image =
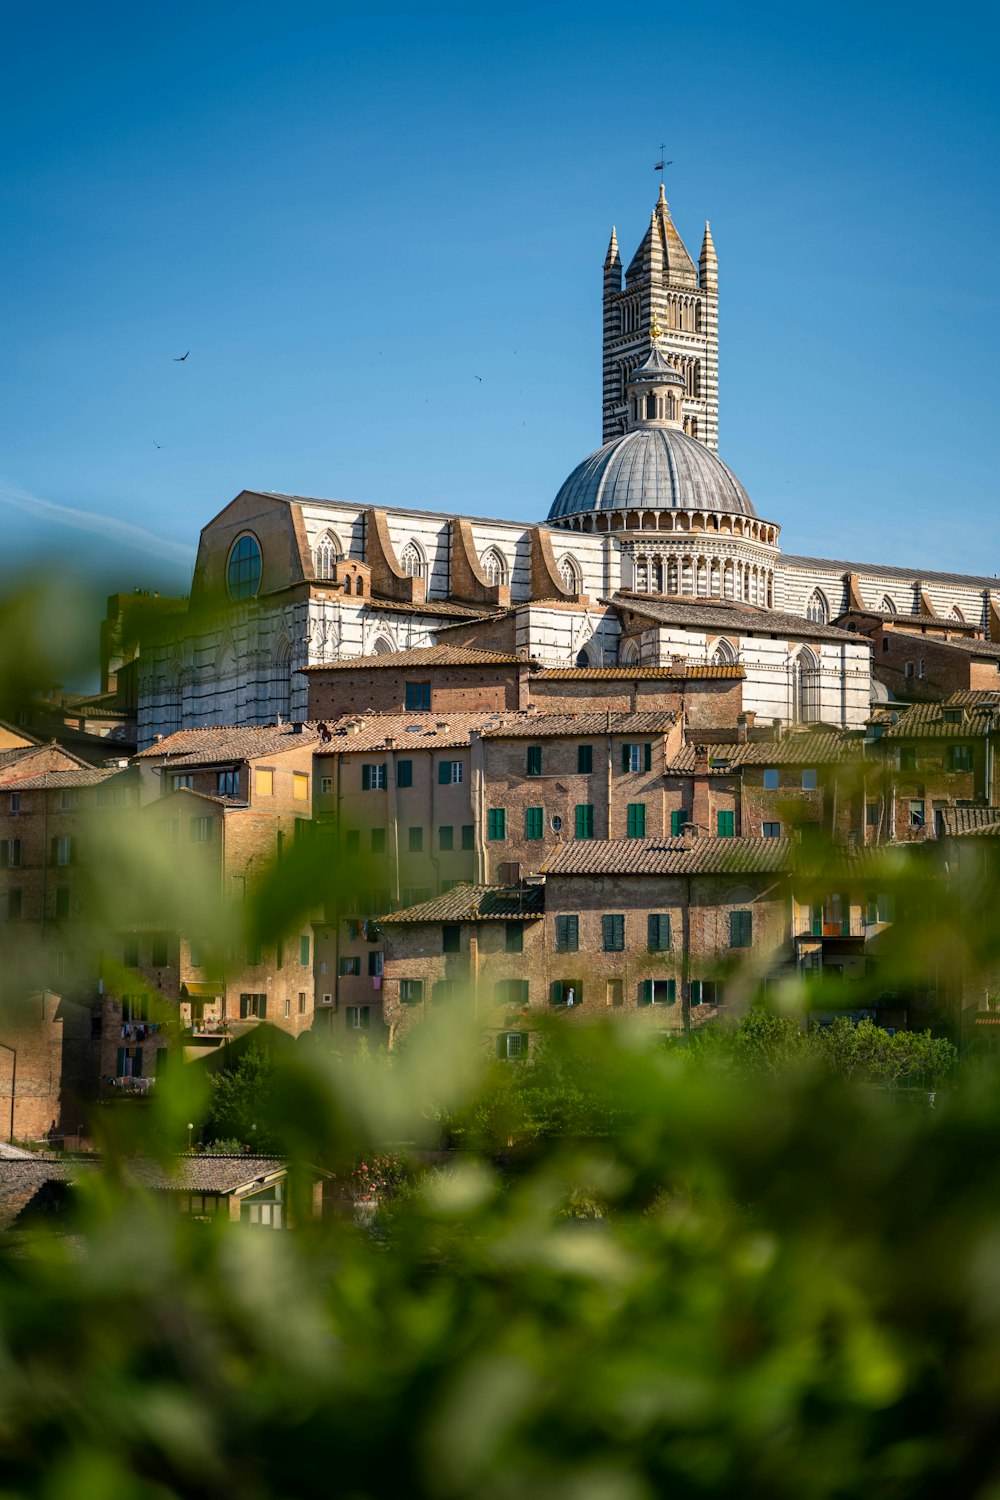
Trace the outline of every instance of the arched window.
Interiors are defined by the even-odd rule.
[[[792,660],[792,714],[797,721],[805,723],[816,722],[820,717],[820,696],[819,663],[813,652],[807,647],[803,647]]]
[[[956,621],[963,624],[965,623],[963,614],[959,607],[956,605],[952,608],[950,617]]]
[[[496,548],[491,547],[483,555],[480,561],[481,569],[487,580],[492,585],[504,585],[507,581],[507,568],[506,561]]]
[[[227,565],[227,586],[230,597],[235,601],[255,597],[259,589],[262,571],[262,557],[260,545],[252,533],[244,533],[235,542],[230,552]]]
[[[619,653],[619,664],[623,666],[632,666],[637,664],[639,660],[639,650],[635,641],[631,640],[625,642],[620,646]]]
[[[830,610],[827,598],[820,589],[816,589],[808,599],[806,609],[806,618],[815,623],[828,624],[830,616]]]
[[[270,702],[268,706],[268,715],[276,720],[279,716],[283,722],[287,722],[290,716],[291,684],[291,647],[287,638],[281,637],[273,652],[270,689]]]
[[[335,564],[343,558],[343,550],[339,540],[334,533],[328,530],[321,535],[316,546],[314,556],[315,575],[317,579],[328,580],[333,577]]]
[[[636,558],[635,569],[635,579],[634,586],[636,591],[641,592],[647,592],[649,588],[649,571],[648,562],[645,557]]]
[[[589,668],[591,664],[590,656],[586,648],[582,648],[578,652],[575,659],[575,664],[577,668]]]
[[[426,577],[426,562],[423,552],[415,541],[410,540],[403,548],[400,558],[400,564],[404,575],[411,577],[422,578]]]
[[[376,640],[373,648],[374,654],[385,654],[394,652],[396,649],[391,640],[383,636],[379,636]]]
[[[881,608],[882,612],[894,615],[897,611],[894,601],[887,593],[882,599],[881,604]]]
[[[711,657],[711,664],[719,666],[726,665],[735,665],[737,661],[737,655],[736,651],[730,642],[724,638],[717,641]]]
[[[679,592],[679,585],[678,564],[675,558],[668,559],[667,572],[666,590],[668,594],[675,595]]]
[[[580,572],[574,560],[569,554],[565,554],[558,562],[557,570],[564,587],[571,593],[579,593],[581,589]]]

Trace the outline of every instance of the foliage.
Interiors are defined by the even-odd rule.
[[[358,1163],[351,1177],[350,1192],[355,1201],[378,1199],[394,1195],[406,1180],[405,1165],[397,1153],[369,1153],[367,1157]]]
[[[210,1141],[228,1138],[260,1152],[271,1152],[277,1144],[277,1136],[272,1124],[276,1064],[272,1050],[259,1045],[251,1045],[243,1052],[234,1066],[221,1068],[210,1079],[208,1133]]]

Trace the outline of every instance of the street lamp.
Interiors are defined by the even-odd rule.
[[[188,1151],[191,1152],[192,1148],[192,1135],[194,1127],[193,1122],[189,1122],[187,1126],[188,1132]]]

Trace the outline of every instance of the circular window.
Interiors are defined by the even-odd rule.
[[[227,586],[230,597],[235,601],[255,597],[260,586],[262,567],[262,556],[259,544],[254,536],[248,533],[239,537],[230,552],[227,573]]]
[[[561,831],[563,824],[562,818],[558,815],[554,815],[551,819],[551,827],[553,831],[557,833]]]

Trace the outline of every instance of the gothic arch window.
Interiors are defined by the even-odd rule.
[[[480,561],[482,571],[488,582],[492,585],[504,585],[507,581],[507,563],[496,547],[491,547],[483,555]]]
[[[712,653],[711,664],[719,666],[726,665],[735,665],[737,661],[737,654],[731,643],[723,638],[718,641]]]
[[[964,616],[960,608],[956,604],[951,611],[950,618],[955,620],[956,622],[964,624],[965,622]]]
[[[315,548],[314,559],[315,574],[317,579],[328,580],[333,577],[335,564],[343,558],[343,549],[339,539],[332,531],[327,530],[319,538]]]
[[[590,653],[588,647],[583,647],[576,653],[575,664],[577,668],[589,668],[592,664]]]
[[[579,593],[581,589],[581,582],[580,571],[574,559],[568,554],[564,554],[557,564],[557,570],[563,586],[571,593]]]
[[[827,624],[830,618],[830,609],[828,601],[825,595],[820,589],[816,589],[808,599],[806,607],[806,618],[814,623]]]
[[[291,648],[287,637],[281,637],[277,643],[272,658],[270,690],[270,702],[268,706],[268,715],[276,719],[280,717],[283,722],[287,722],[290,716],[291,684]]]
[[[804,723],[816,722],[820,717],[820,697],[819,664],[817,656],[804,645],[792,660],[792,713],[795,720]]]
[[[400,557],[400,564],[404,575],[411,577],[422,578],[426,577],[426,560],[422,550],[412,538],[404,547]]]
[[[623,666],[632,666],[637,664],[639,659],[639,650],[636,642],[631,640],[623,643],[620,648],[619,653],[619,664]]]
[[[895,604],[892,598],[886,593],[881,602],[881,610],[886,613],[893,614],[897,612]]]
[[[375,641],[373,647],[374,654],[385,654],[394,652],[396,649],[391,640],[384,636],[380,636]]]

